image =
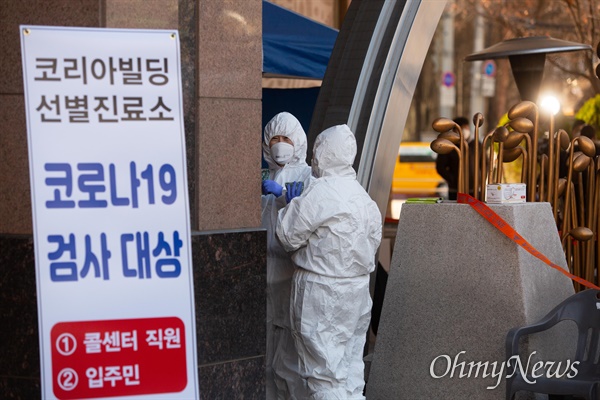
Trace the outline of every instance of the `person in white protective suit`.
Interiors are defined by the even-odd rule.
[[[357,181],[353,165],[357,149],[355,137],[347,125],[338,125],[325,130],[316,138],[311,165],[314,176],[318,178],[300,195],[292,193],[290,203],[278,214],[277,236],[285,249],[293,253],[292,258],[297,267],[293,277],[291,300],[292,331],[299,354],[302,375],[307,379],[310,399],[364,399],[364,364],[362,359],[372,303],[369,292],[369,274],[374,270],[376,253],[381,240],[382,228],[382,216],[376,204]]]
[[[290,329],[290,300],[291,280],[295,267],[289,255],[281,246],[275,236],[278,211],[286,205],[286,191],[285,184],[293,181],[302,182],[307,189],[312,179],[311,169],[306,162],[307,142],[305,133],[299,121],[291,113],[283,112],[276,115],[264,128],[263,155],[269,166],[269,178],[262,183],[262,227],[267,229],[267,345],[266,357],[267,399],[307,399],[306,382],[301,378],[298,367],[298,357]]]

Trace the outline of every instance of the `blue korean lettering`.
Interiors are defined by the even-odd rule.
[[[80,200],[77,205],[82,208],[107,208],[107,200],[98,200],[96,197],[97,193],[102,193],[106,191],[106,188],[104,184],[104,170],[102,164],[98,163],[78,163],[78,171],[93,171],[89,174],[81,174],[78,179],[78,187],[80,191],[88,194],[89,198],[85,200]],[[102,184],[92,184],[89,182],[102,182]]]
[[[131,162],[130,165],[131,192],[131,197],[132,207],[134,208],[138,208],[138,189],[141,185],[141,181],[137,178],[136,173],[136,166],[135,162]]]
[[[152,165],[149,164],[147,168],[141,174],[142,178],[147,180],[148,188],[148,196],[149,204],[155,204],[154,193],[153,168]]]
[[[82,270],[80,272],[81,278],[85,278],[88,274],[91,266],[93,268],[95,277],[97,278],[101,277],[105,280],[109,280],[110,276],[109,275],[108,260],[111,256],[110,250],[108,250],[106,233],[102,233],[100,236],[101,245],[100,243],[101,266],[96,254],[92,250],[91,235],[85,235],[85,256]]]
[[[149,241],[149,236],[147,232],[142,233],[136,232],[136,245],[138,265],[138,273],[140,279],[147,278],[151,278],[150,248]]]
[[[72,175],[72,171],[71,166],[67,163],[46,163],[44,166],[45,170],[49,172],[63,172],[65,176],[55,177],[47,177],[44,183],[48,186],[55,186],[64,187],[64,195],[67,197],[71,197],[73,188]],[[46,201],[46,208],[75,208],[75,202],[71,200],[64,200],[61,196],[61,189],[54,189],[54,199]]]
[[[159,171],[159,180],[161,188],[166,192],[170,192],[170,195],[162,195],[162,200],[164,204],[172,204],[176,201],[177,195],[176,181],[175,170],[170,164],[164,164]]]
[[[48,243],[57,243],[57,248],[55,251],[48,253],[48,259],[55,262],[50,262],[50,277],[52,282],[76,281],[78,280],[77,273],[77,264],[73,261],[54,261],[62,259],[64,253],[68,252],[69,258],[71,260],[75,260],[76,258],[75,235],[71,233],[67,242],[62,235],[48,235]]]
[[[54,174],[46,177],[45,182],[48,187],[57,187],[53,191],[54,198],[46,201],[45,206],[51,208],[106,208],[110,205],[119,207],[131,205],[132,208],[138,208],[142,205],[153,205],[159,202],[166,205],[170,205],[176,202],[178,193],[176,170],[171,164],[163,164],[157,169],[151,164],[147,164],[144,170],[138,170],[138,165],[133,160],[129,165],[129,178],[126,178],[126,174],[119,174],[116,164],[110,163],[106,167],[101,163],[80,163],[76,165],[78,176],[74,176],[73,167],[68,163],[48,163],[44,165],[46,171]],[[118,182],[120,178],[129,180],[129,188],[131,193],[119,193]],[[108,177],[105,176],[105,168],[108,168]],[[70,198],[80,199],[75,201]]]
[[[116,185],[116,170],[115,165],[111,163],[109,166],[109,177],[110,183],[109,181],[111,196],[111,204],[115,206],[126,206],[130,204],[129,198],[125,197],[118,197]]]
[[[133,242],[134,238],[133,234],[128,233],[123,235],[122,233],[120,243],[121,241],[121,255],[122,261],[123,277],[137,277],[137,270],[129,268],[128,263],[127,242]]]
[[[150,249],[149,240],[149,236],[147,232],[142,233],[138,232],[134,235],[130,233],[124,234],[121,235],[121,252],[123,273],[124,277],[137,277],[141,279],[147,278],[151,278]],[[137,264],[137,270],[129,267],[128,260],[128,243],[133,242],[135,237],[135,244]]]
[[[156,261],[156,272],[158,277],[163,278],[173,278],[178,277],[181,273],[181,266],[180,262],[176,257],[180,257],[180,250],[183,246],[183,242],[180,238],[178,230],[173,232],[173,250],[165,238],[164,232],[160,231],[158,234],[158,242],[155,248],[153,249],[152,254],[155,258],[160,256],[164,251],[165,255],[171,257],[169,258],[162,258]]]
[[[125,233],[120,235],[122,270],[124,278],[152,279],[153,270],[158,278],[176,278],[180,276],[182,268],[180,258],[184,243],[178,231],[173,231],[172,237],[168,238],[166,232],[160,231],[151,240],[148,232]],[[78,271],[76,248],[76,237],[73,233],[66,235],[47,235],[48,244],[54,244],[55,248],[47,253],[50,266],[50,277],[52,282],[74,282],[88,278],[100,278],[105,281],[110,280],[110,268],[109,261],[113,255],[108,246],[108,235],[103,231],[98,237],[89,234],[83,235],[84,241],[84,255],[80,270]]]

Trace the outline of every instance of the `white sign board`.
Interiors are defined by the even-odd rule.
[[[35,251],[42,380],[42,396],[47,399],[124,398],[165,399],[191,399],[199,397],[196,352],[195,322],[187,183],[178,36],[177,31],[73,28],[37,26],[20,26],[27,121]]]
[[[495,79],[494,77],[486,76],[482,76],[481,79],[481,95],[484,97],[493,97],[495,94]]]
[[[456,90],[455,86],[448,87],[444,85],[440,85],[440,106],[445,107],[454,107],[456,103]]]

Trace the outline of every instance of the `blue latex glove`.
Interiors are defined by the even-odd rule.
[[[262,183],[262,193],[265,195],[269,194],[273,194],[277,197],[281,196],[283,189],[283,187],[276,182],[272,180],[264,180]]]
[[[286,185],[287,190],[286,193],[286,200],[288,204],[290,203],[292,199],[301,195],[303,188],[303,182],[293,182],[291,183]]]

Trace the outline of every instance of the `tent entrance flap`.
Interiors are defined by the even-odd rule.
[[[338,31],[267,1],[263,0],[263,74],[267,77],[278,77],[324,79],[323,78],[337,35]]]

